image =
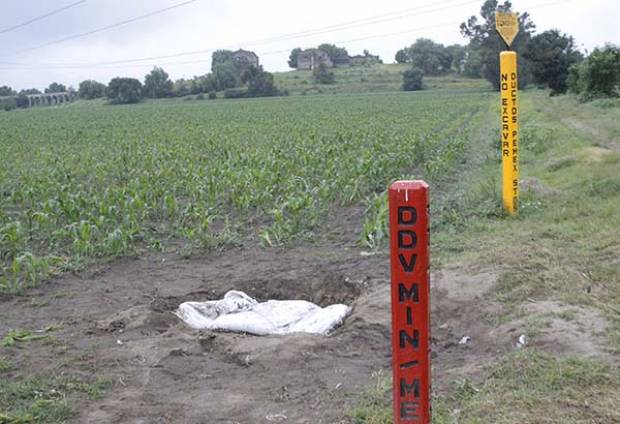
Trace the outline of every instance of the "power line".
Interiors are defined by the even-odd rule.
[[[479,3],[479,0],[467,1],[456,4],[445,4],[459,0],[445,0],[440,2],[431,3],[412,8],[405,9],[360,19],[307,30],[295,33],[259,40],[255,43],[262,43],[268,41],[287,41],[285,40],[300,38],[300,36],[312,36],[332,32],[345,30],[353,28],[398,20],[413,16],[418,16],[475,3]],[[420,10],[435,6],[444,6],[429,10]],[[248,42],[247,44],[252,45],[254,42]]]
[[[8,70],[29,69],[33,70],[44,69],[86,69],[94,67],[106,69],[120,69],[144,67],[150,67],[156,65],[186,65],[210,62],[210,59],[202,59],[190,61],[176,62],[137,63],[119,66],[112,66],[124,63],[130,63],[149,60],[154,61],[163,58],[172,58],[187,55],[185,52],[177,55],[171,55],[149,58],[134,59],[127,61],[106,62],[74,64],[64,64],[60,63],[54,64],[12,64],[4,62],[0,62],[1,64],[17,66],[14,68],[3,68],[3,70]],[[337,44],[342,43],[350,43],[411,33],[448,26],[456,26],[460,22],[446,22],[402,31],[379,34],[352,39],[333,41]],[[538,9],[553,6],[570,2],[575,0],[559,0],[530,7],[528,10]],[[275,51],[261,52],[259,56],[264,56],[285,53],[291,51],[289,49]],[[215,49],[200,50],[202,54],[215,52]]]
[[[81,0],[76,2],[60,8],[51,11],[16,25],[0,30],[0,34],[4,34],[15,30],[33,23],[44,19],[76,6],[80,4],[84,3],[88,0]]]
[[[470,0],[446,6],[446,0],[431,3],[420,6],[382,14],[360,19],[307,30],[283,35],[226,45],[215,48],[203,49],[172,54],[121,60],[85,63],[42,63],[37,66],[73,66],[77,67],[82,66],[99,66],[168,59],[210,53],[218,49],[225,48],[233,48],[240,45],[251,46],[302,38],[340,31],[397,20],[404,19],[413,15],[418,16],[454,8],[479,2],[479,0]],[[17,66],[26,65],[37,65],[35,64],[29,64],[5,62],[0,62],[0,64]],[[439,5],[443,5],[430,10],[420,10]],[[456,0],[447,0],[447,2],[453,2]]]
[[[28,48],[2,56],[3,57],[8,57],[22,54],[23,53],[57,44],[105,31],[154,16],[198,1],[199,0],[189,0],[184,2],[145,14],[116,23],[108,25],[82,33],[76,34],[55,40],[39,45]]]
[[[412,33],[443,27],[458,25],[459,22],[454,21],[452,22],[448,22],[396,32],[386,33],[345,40],[338,40],[334,43],[350,43],[368,40]],[[96,67],[99,69],[120,69],[149,67],[159,65],[168,65],[172,66],[177,65],[185,65],[203,63],[207,63],[211,61],[211,59],[198,59],[200,60],[195,60],[179,62],[172,62],[142,63],[126,65],[112,65]],[[258,54],[260,57],[290,52],[290,49],[284,49],[275,51],[261,52]],[[44,68],[47,69],[89,69],[82,66],[59,66],[54,68]],[[35,70],[41,68],[30,65],[30,67],[24,68],[6,68],[9,69],[20,69]]]

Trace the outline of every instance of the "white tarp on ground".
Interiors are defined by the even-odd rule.
[[[332,305],[322,308],[310,302],[298,300],[289,300],[285,301],[271,300],[260,303],[243,292],[237,291],[230,291],[220,300],[201,302],[186,302],[180,305],[175,314],[188,325],[194,329],[207,330],[218,330],[249,333],[257,335],[281,335],[295,333],[303,333],[326,334],[331,330],[342,323],[351,310],[348,306],[341,304]]]

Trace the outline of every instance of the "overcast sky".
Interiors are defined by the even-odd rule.
[[[312,47],[324,42],[335,43],[346,47],[350,54],[359,54],[365,49],[381,56],[386,63],[392,63],[397,50],[412,43],[417,37],[427,37],[444,44],[465,43],[457,26],[470,15],[477,14],[483,1],[453,0],[315,0],[309,1],[279,0],[197,0],[169,11],[105,31],[46,46],[40,46],[188,1],[182,0],[0,0],[0,85],[9,85],[16,89],[35,87],[41,89],[53,81],[75,86],[83,79],[95,79],[106,83],[115,76],[129,76],[141,79],[155,65],[163,66],[173,79],[203,74],[209,71],[210,48],[246,48],[257,52],[265,69],[269,71],[287,71],[288,52],[295,47]],[[539,32],[555,27],[574,36],[580,48],[589,50],[606,42],[620,43],[619,0],[513,0],[514,10],[530,12]],[[8,28],[78,1],[82,3],[46,18],[12,31],[3,32]],[[194,51],[203,53],[139,62],[117,62],[156,56],[165,56]],[[282,40],[265,40],[301,32],[306,33]],[[319,35],[308,32],[323,28]]]

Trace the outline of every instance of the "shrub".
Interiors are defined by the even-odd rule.
[[[224,91],[224,97],[233,99],[238,98],[243,98],[247,97],[247,89],[243,88],[229,88]]]
[[[118,77],[111,80],[108,86],[107,95],[111,104],[130,104],[139,102],[142,98],[142,85],[139,80],[132,78],[122,78]]]
[[[4,99],[0,99],[0,108],[1,108],[6,111],[10,111],[16,109],[17,107],[16,97],[9,97]]]
[[[335,76],[333,72],[329,70],[329,69],[325,64],[321,63],[319,66],[315,67],[313,71],[313,77],[315,82],[319,84],[331,84],[335,82]]]
[[[106,86],[103,84],[93,80],[87,80],[80,82],[78,90],[79,97],[83,99],[94,99],[104,97],[106,94]]]
[[[620,97],[620,47],[611,45],[608,45],[601,49],[597,48],[592,53],[584,62],[578,65],[574,65],[569,72],[568,83],[570,91],[574,93],[579,94],[584,101],[591,100],[597,98],[607,98]]]
[[[152,71],[145,76],[144,93],[147,96],[151,98],[161,98],[170,96],[173,91],[173,82],[169,79],[169,75],[162,68],[154,67]]]
[[[208,98],[211,100],[213,100],[217,99],[217,92],[215,91],[210,91],[208,94]]]
[[[420,68],[413,67],[403,73],[403,82],[402,89],[405,91],[418,91],[423,89],[423,79],[424,73]]]
[[[29,106],[29,100],[26,94],[19,94],[16,99],[16,107],[19,108],[28,108]]]

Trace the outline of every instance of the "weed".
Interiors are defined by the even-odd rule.
[[[2,346],[7,347],[13,346],[17,343],[24,343],[37,340],[48,339],[50,335],[40,334],[35,334],[28,330],[11,330],[2,340]]]

